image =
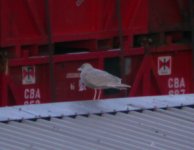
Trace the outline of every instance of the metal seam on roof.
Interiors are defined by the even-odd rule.
[[[182,125],[176,126],[177,125],[172,123],[172,122],[164,120],[165,119],[161,120],[155,117],[154,119],[152,116],[153,115],[147,115],[147,117],[143,114],[140,116],[145,119],[147,122],[147,120],[151,120],[152,118],[152,121],[148,122],[152,124],[150,124],[153,128],[159,126],[160,124],[163,129],[164,130],[159,132],[165,132],[162,134],[171,135],[172,133],[176,133],[175,134],[179,132],[179,133],[183,133],[182,135],[188,135],[184,137],[185,136],[182,136],[182,139],[185,138],[187,138],[187,141],[184,142],[191,141],[193,140],[189,138],[186,137],[188,136],[190,137],[194,135],[194,134],[190,134],[190,131],[186,132],[185,127],[184,129]],[[177,138],[176,141],[179,143],[183,142],[180,140],[181,138]],[[179,137],[178,134],[177,137]],[[170,135],[169,137],[171,137]],[[154,123],[155,122],[157,123]],[[171,132],[172,131],[174,132]]]
[[[150,136],[151,134],[154,135],[155,139],[157,136],[155,135],[159,135],[159,136],[161,135],[157,133],[154,131],[158,131],[154,128],[149,128],[151,127],[144,125],[146,124],[139,124],[139,127],[141,128],[145,128],[149,129],[145,131],[147,131],[146,135],[148,132]],[[140,134],[142,135],[143,132],[144,134],[144,129],[143,131],[142,129]],[[162,133],[161,136],[163,136]],[[137,123],[137,125],[138,125],[138,124]]]
[[[12,150],[10,144],[14,144],[17,150],[22,149],[41,150],[52,149],[60,150],[64,149],[73,150],[79,149],[80,150],[88,150],[92,149],[97,150],[106,149],[115,150],[120,149],[124,150],[133,149],[158,150],[167,150],[165,149],[174,150],[190,150],[194,149],[194,134],[191,130],[190,126],[193,125],[193,121],[188,121],[173,115],[168,115],[167,111],[171,111],[168,109],[163,109],[161,112],[159,108],[154,110],[145,110],[140,112],[136,111],[129,111],[129,113],[118,112],[114,114],[104,113],[101,115],[92,114],[88,116],[78,116],[74,118],[66,116],[61,118],[57,118],[51,117],[51,119],[24,120],[20,122],[16,121],[10,121],[7,123],[0,123],[0,147],[5,150]],[[183,107],[184,109],[192,111],[194,110],[192,107]],[[182,109],[180,108],[175,110],[178,112],[183,110]]]
[[[5,108],[0,111],[11,112],[6,114],[6,117],[15,113],[13,110],[20,108],[28,114],[28,108],[32,116],[28,118],[17,121],[16,118],[20,118],[23,115],[19,114],[14,118],[15,120],[9,120],[0,123],[0,147],[4,150],[11,150],[14,148],[10,145],[15,145],[15,150],[23,150],[27,149],[34,150],[61,150],[65,149],[72,150],[99,150],[103,149],[110,150],[116,150],[120,149],[124,150],[133,149],[158,150],[194,150],[194,132],[192,116],[194,115],[194,110],[193,95],[186,95],[182,96],[171,96],[151,97],[141,98],[136,102],[137,98],[114,100],[89,102],[67,103],[67,105],[64,103],[51,104],[34,106],[15,106],[14,109],[10,108]],[[95,113],[88,113],[94,106],[94,111],[90,112],[99,112],[99,116]],[[167,108],[163,108],[169,101],[171,107]],[[184,101],[188,105],[193,105],[191,106],[181,106]],[[130,103],[130,108],[127,112],[126,108]],[[108,108],[108,112],[100,112],[104,110]],[[153,98],[159,100],[160,102],[153,101]],[[40,108],[45,108],[42,114]],[[50,118],[44,119],[45,116],[50,116]],[[158,108],[153,107],[157,103]],[[68,107],[68,111],[62,109]],[[74,112],[80,112],[76,116]],[[68,116],[74,113],[74,117]],[[142,111],[142,106],[146,105]],[[133,109],[132,105],[137,107]],[[113,111],[116,109],[121,111]],[[178,106],[180,108],[173,108]],[[38,112],[32,113],[37,110]],[[112,106],[108,106],[109,103]],[[141,106],[138,109],[137,106]],[[177,103],[177,98],[179,99]]]

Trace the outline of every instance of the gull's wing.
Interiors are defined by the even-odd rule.
[[[82,76],[81,77],[85,84],[90,87],[93,88],[104,88],[108,87],[108,85],[113,83],[117,84],[121,83],[121,79],[108,73],[108,72],[97,69],[91,69],[86,71],[82,74]]]

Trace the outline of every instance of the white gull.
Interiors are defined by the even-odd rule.
[[[112,88],[119,89],[126,89],[131,87],[131,86],[121,83],[121,79],[105,71],[98,69],[94,68],[91,64],[87,63],[83,63],[80,68],[77,69],[80,71],[81,71],[80,76],[80,84],[82,87],[83,89],[83,85],[84,85],[95,90],[94,96],[93,99],[95,100],[97,99],[95,98],[100,99],[101,94],[101,90],[104,89],[108,89]],[[97,90],[99,90],[98,98],[97,96]]]

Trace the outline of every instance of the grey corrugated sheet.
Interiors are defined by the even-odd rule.
[[[5,123],[1,122],[0,125],[0,149],[3,150],[142,150],[190,150],[194,149],[194,108],[187,106],[180,108],[176,108],[160,109],[139,111],[117,112],[113,114],[108,113],[104,113],[100,115],[91,114],[88,116],[78,115],[75,117],[69,117],[67,116],[59,118],[53,117],[46,119],[41,118],[34,120],[13,121],[9,121]]]
[[[104,100],[94,101],[89,100],[87,101],[69,102],[53,103],[45,104],[29,105],[25,105],[9,107],[0,108],[0,121],[14,120],[31,119],[47,117],[52,117],[69,116],[77,114],[82,115],[89,114],[87,113],[93,114],[102,113],[100,112],[107,113],[112,112],[133,110],[150,109],[157,108],[176,107],[183,106],[194,105],[194,94],[188,94],[184,95],[172,95],[156,96],[136,97],[120,98]]]

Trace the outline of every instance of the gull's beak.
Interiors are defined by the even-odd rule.
[[[79,68],[76,70],[80,71],[83,69]]]

